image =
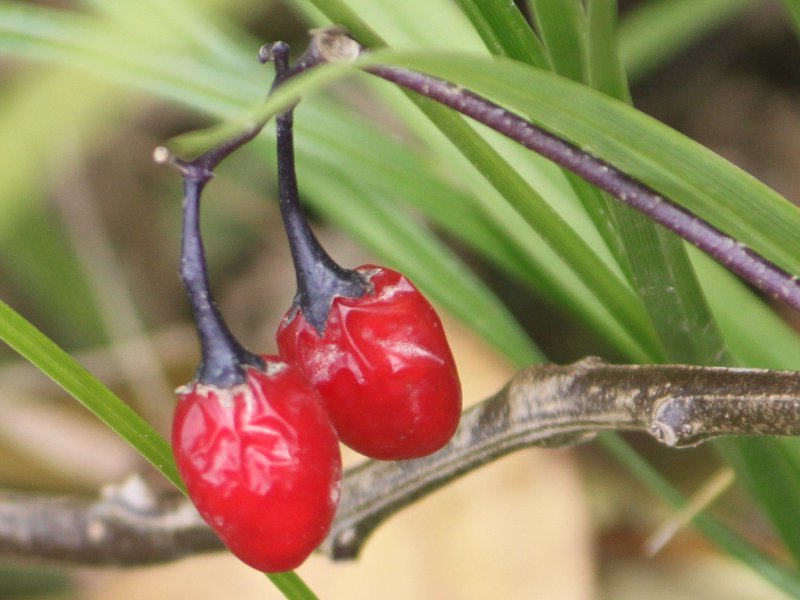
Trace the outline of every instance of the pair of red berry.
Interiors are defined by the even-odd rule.
[[[192,306],[204,356],[194,381],[180,389],[172,436],[175,457],[190,496],[201,514],[236,556],[260,571],[277,572],[296,568],[319,545],[329,530],[338,502],[342,467],[337,439],[368,456],[380,459],[410,459],[430,454],[445,445],[456,429],[461,409],[460,387],[453,359],[438,316],[428,302],[406,278],[393,270],[366,265],[350,271],[335,263],[316,240],[300,207],[294,166],[292,110],[279,116],[277,124],[279,185],[281,208],[297,274],[298,292],[276,335],[280,356],[257,356],[245,350],[231,334],[211,297],[199,225],[199,199],[216,163],[256,134],[238,138],[189,163],[172,159],[184,175],[184,230],[180,273]],[[278,42],[265,54],[276,63],[276,85],[289,76],[288,47]],[[295,69],[308,68],[302,57]]]

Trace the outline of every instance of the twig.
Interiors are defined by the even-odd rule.
[[[647,431],[663,444],[676,447],[694,445],[722,435],[800,435],[800,372],[698,367],[679,365],[611,365],[598,358],[588,358],[569,366],[537,365],[519,372],[499,393],[466,411],[454,439],[441,451],[419,460],[391,462],[369,461],[346,471],[340,507],[333,528],[319,550],[334,559],[354,559],[370,533],[392,514],[464,474],[513,451],[531,446],[558,447],[586,441],[599,431]],[[0,552],[20,557],[99,565],[138,565],[165,562],[191,554],[222,549],[221,544],[186,500],[156,500],[138,479],[111,490],[100,500],[58,499],[16,494],[0,495]]]
[[[599,158],[552,133],[537,126],[481,96],[452,83],[416,71],[390,66],[366,67],[368,72],[451,108],[487,126],[570,171],[677,234],[765,293],[800,310],[800,280],[742,243],[663,195]],[[367,50],[350,37],[344,27],[335,26],[314,31],[310,46],[330,62],[350,62]]]
[[[515,375],[504,389],[495,396],[464,412],[456,437],[443,450],[420,460],[394,463],[368,462],[347,472],[340,510],[323,550],[335,558],[354,558],[369,534],[384,519],[406,505],[468,471],[518,449],[534,446],[563,446],[587,440],[602,430],[644,430],[666,445],[677,447],[695,445],[717,436],[750,434],[793,435],[800,433],[800,372],[698,367],[679,365],[611,365],[598,358],[588,358],[569,366],[531,366]]]
[[[42,495],[15,493],[0,493],[0,552],[6,556],[89,565],[140,565],[162,563],[200,552],[224,548],[218,538],[205,524],[190,502],[182,498],[156,498],[141,478],[134,476],[120,486],[106,486],[98,499],[71,497],[53,498]]]

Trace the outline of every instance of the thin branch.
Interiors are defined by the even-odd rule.
[[[663,444],[677,447],[694,445],[722,435],[800,435],[800,372],[665,365],[611,365],[598,358],[588,358],[569,366],[535,365],[519,372],[499,393],[464,412],[460,427],[452,441],[439,452],[419,460],[394,462],[368,461],[345,472],[341,503],[331,532],[319,550],[334,559],[351,559],[357,555],[370,533],[392,514],[464,474],[513,451],[533,446],[558,447],[585,441],[600,431],[647,431]],[[16,494],[0,494],[0,552],[20,557],[99,565],[138,565],[164,562],[195,553],[217,550],[223,547],[186,500],[154,498],[140,480],[135,479],[118,488],[110,488],[102,499],[56,499]]]
[[[89,565],[127,566],[163,563],[196,553],[225,548],[214,533],[208,528],[191,503],[183,497],[156,498],[141,477],[132,477],[120,486],[104,487],[100,499],[72,497],[53,498],[42,495],[3,492],[0,496],[0,554],[12,557]]]
[[[742,243],[680,205],[601,159],[493,102],[458,85],[418,72],[391,66],[367,67],[368,72],[451,108],[500,133],[572,172],[680,236],[765,293],[800,310],[800,280]],[[350,62],[367,50],[350,37],[343,27],[335,26],[314,31],[310,45],[330,62]]]

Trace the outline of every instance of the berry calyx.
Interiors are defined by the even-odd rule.
[[[174,158],[165,150],[157,150],[156,159],[179,167],[184,179],[183,236],[180,273],[191,305],[202,350],[202,359],[194,380],[177,391],[179,399],[172,427],[173,454],[188,492],[199,513],[233,553],[245,563],[263,572],[280,572],[298,567],[323,540],[333,520],[338,502],[341,477],[341,458],[336,433],[314,387],[295,369],[273,356],[258,356],[246,350],[231,333],[213,299],[209,283],[199,219],[201,192],[212,175],[211,167],[240,145],[244,135],[188,163]]]
[[[301,370],[317,389],[330,414],[341,441],[366,456],[387,460],[410,459],[430,454],[446,444],[457,428],[461,409],[461,389],[455,365],[441,322],[432,306],[407,278],[393,270],[367,265],[353,270],[340,267],[324,250],[310,228],[299,202],[294,160],[292,109],[277,117],[277,138],[280,206],[296,269],[298,290],[292,306],[280,326],[276,336],[281,357]],[[274,54],[277,78],[289,70],[287,55]]]

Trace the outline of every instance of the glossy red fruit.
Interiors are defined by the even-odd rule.
[[[432,453],[446,444],[456,430],[461,412],[461,389],[455,365],[440,319],[431,305],[404,275],[389,269],[366,265],[356,269],[369,283],[373,290],[359,297],[334,297],[322,335],[305,318],[302,311],[296,307],[287,313],[276,336],[282,359],[298,367],[318,390],[330,414],[341,441],[357,451],[373,458],[391,460],[416,458]]]
[[[175,458],[191,498],[201,515],[233,553],[244,562],[260,571],[275,572],[290,570],[300,565],[325,537],[333,520],[338,501],[341,476],[341,459],[336,435],[315,391],[301,374],[275,357],[263,357],[265,368],[246,367],[244,383],[222,388],[195,382],[178,390],[179,400],[173,424],[172,439]]]

